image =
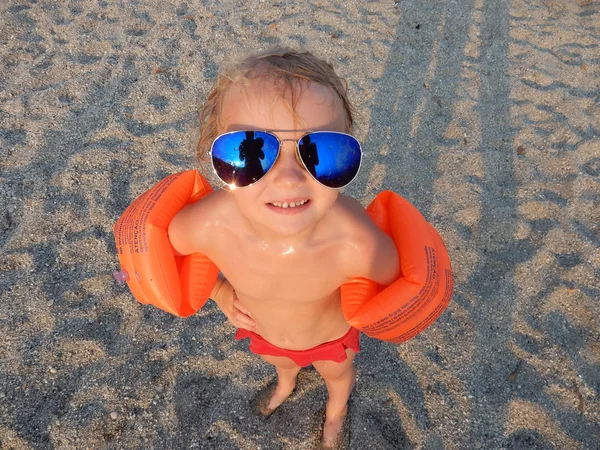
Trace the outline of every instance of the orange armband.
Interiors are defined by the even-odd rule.
[[[205,304],[216,282],[219,270],[205,255],[198,253],[183,256],[176,253],[170,242],[168,235],[168,226],[172,219],[183,207],[196,201],[213,191],[209,183],[195,169],[167,177],[136,199],[125,211],[113,227],[121,270],[114,275],[117,280],[126,281],[134,297],[143,304],[152,304],[170,313],[183,317],[193,314]]]
[[[390,191],[382,191],[368,207],[367,211],[376,224],[393,239],[399,254],[401,276],[390,285],[384,288],[365,278],[353,279],[341,286],[342,306],[345,318],[349,324],[371,337],[396,343],[404,342],[414,337],[435,321],[442,313],[449,303],[453,292],[453,280],[450,262],[444,243],[434,227],[429,224],[415,207],[402,197]]]

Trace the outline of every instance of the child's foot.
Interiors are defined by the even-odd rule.
[[[345,442],[345,434],[347,426],[346,420],[348,407],[346,406],[343,411],[335,414],[331,414],[327,412],[324,423],[321,445],[321,449],[333,449],[344,448]]]
[[[279,380],[267,406],[267,411],[273,411],[279,407],[292,393],[295,387],[295,384],[290,384],[286,386]]]
[[[270,417],[275,411],[292,393],[295,387],[295,383],[286,385],[277,380],[273,380],[270,384],[258,393],[252,403],[257,412],[264,416],[266,418]]]

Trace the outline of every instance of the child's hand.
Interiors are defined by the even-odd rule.
[[[234,291],[233,293],[234,297],[233,306],[233,313],[232,317],[227,316],[231,323],[238,328],[243,328],[252,331],[256,329],[256,324],[254,320],[242,305]]]
[[[230,322],[237,328],[241,328],[253,331],[256,329],[256,324],[242,305],[237,296],[231,284],[225,279],[214,296],[212,296],[213,299]]]

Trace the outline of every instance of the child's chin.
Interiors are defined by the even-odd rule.
[[[270,230],[278,235],[283,236],[294,236],[299,234],[307,230],[313,224],[303,221],[299,221],[292,223],[289,222],[285,223],[278,223],[270,222],[267,226]]]

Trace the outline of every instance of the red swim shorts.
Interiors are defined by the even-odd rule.
[[[305,367],[315,361],[326,360],[337,362],[342,362],[347,359],[346,349],[349,348],[355,352],[359,353],[360,347],[359,330],[351,327],[345,335],[333,341],[326,342],[310,349],[304,350],[293,350],[283,349],[272,344],[256,333],[243,329],[238,329],[235,336],[237,341],[248,337],[251,341],[249,347],[250,351],[256,354],[260,355],[281,356],[289,358],[294,361],[297,365]]]

